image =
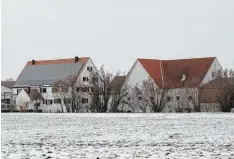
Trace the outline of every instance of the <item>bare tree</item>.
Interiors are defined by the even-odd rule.
[[[132,113],[135,113],[137,109],[138,105],[139,107],[139,102],[140,98],[139,100],[140,91],[138,87],[138,85],[136,85],[136,86],[130,89],[127,97],[125,98],[128,98],[124,101],[126,101],[126,105],[130,108]]]
[[[176,96],[177,104],[177,108],[176,112],[191,112],[192,110],[196,112],[200,112],[201,111],[201,107],[199,99],[200,99],[200,94],[197,87],[193,88],[187,88],[181,89],[177,95]]]
[[[141,82],[131,89],[129,95],[131,96],[131,100],[127,100],[128,106],[133,107],[134,107],[134,112],[136,107],[137,107],[143,112],[147,112],[147,110],[149,110],[155,112],[161,112],[170,101],[171,103],[171,99],[168,99],[169,95],[171,96],[173,94],[169,94],[169,90],[165,88],[159,88],[151,78],[149,77],[148,79]]]
[[[59,82],[60,84],[59,80],[58,83],[56,83],[54,88],[52,89],[53,91],[54,94],[55,92],[55,97],[58,99],[60,99],[60,103],[57,103],[60,105],[61,109],[61,113],[65,112],[64,111],[63,105],[64,107],[65,105],[66,111],[66,112],[70,112],[70,106],[68,102],[69,96],[70,98],[68,91],[68,87],[64,86],[59,86]]]
[[[226,112],[230,112],[233,107],[234,109],[234,70],[230,69],[231,70],[225,69],[222,73],[222,78],[219,79],[219,83],[220,82],[218,87],[218,91],[216,95],[217,101],[220,105],[221,107],[221,111]]]
[[[143,81],[140,88],[141,92],[141,102],[140,102],[142,106],[139,107],[143,108],[143,112],[149,107],[154,112],[161,112],[169,102],[171,102],[171,94],[169,94],[169,90],[165,88],[159,88],[151,78],[147,78],[149,79]],[[170,99],[168,99],[169,97]]]
[[[54,84],[55,86],[60,88],[59,95],[60,98],[64,100],[63,101],[65,105],[67,110],[70,111],[69,103],[70,104],[71,102],[71,112],[74,112],[79,113],[81,108],[81,102],[80,104],[81,99],[81,95],[79,91],[78,90],[78,86],[80,86],[80,83],[77,77],[77,76],[73,75],[75,76],[69,76],[65,79],[63,80],[59,80]]]
[[[91,103],[89,108],[88,109],[92,112],[100,112],[101,110],[101,101],[102,97],[101,95],[102,91],[102,87],[100,85],[100,77],[99,72],[98,70],[94,70],[90,75],[90,82],[92,86],[91,97]]]
[[[90,75],[91,79],[90,81],[93,88],[92,87],[92,92],[91,96],[92,98],[92,102],[90,106],[92,112],[107,112],[108,100],[109,102],[111,90],[110,89],[110,84],[113,77],[113,73],[109,72],[105,70],[104,65],[103,65],[99,68],[101,69],[95,69]]]
[[[111,97],[109,105],[110,103],[110,110],[111,112],[115,112],[119,111],[118,106],[122,104],[127,104],[126,97],[128,96],[129,92],[129,88],[127,84],[124,84],[123,86],[119,88],[114,90],[113,92],[112,90]]]

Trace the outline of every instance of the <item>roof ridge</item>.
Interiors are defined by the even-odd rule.
[[[144,58],[137,58],[137,60],[152,60],[165,61],[179,60],[186,60],[199,59],[203,59],[214,58],[218,58],[214,56],[209,56],[207,57],[200,57],[188,58],[184,58],[170,59],[165,60],[163,59],[158,59]]]
[[[217,57],[199,57],[197,58],[187,58],[175,59],[161,60],[164,61],[175,61],[184,60],[188,60],[201,59],[214,59]]]
[[[142,58],[137,58],[137,60],[153,60],[162,61],[159,59],[154,59]]]

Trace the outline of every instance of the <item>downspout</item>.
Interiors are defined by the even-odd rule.
[[[164,84],[163,71],[163,67],[162,60],[160,60],[160,67],[162,80],[162,85],[164,89]]]

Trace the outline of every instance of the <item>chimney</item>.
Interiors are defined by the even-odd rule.
[[[78,56],[75,56],[75,63],[77,63],[79,59]]]
[[[34,65],[36,61],[33,59],[32,61],[32,65]]]

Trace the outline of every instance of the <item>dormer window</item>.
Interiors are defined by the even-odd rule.
[[[184,82],[186,80],[187,76],[188,75],[183,74],[181,77],[181,81]]]

